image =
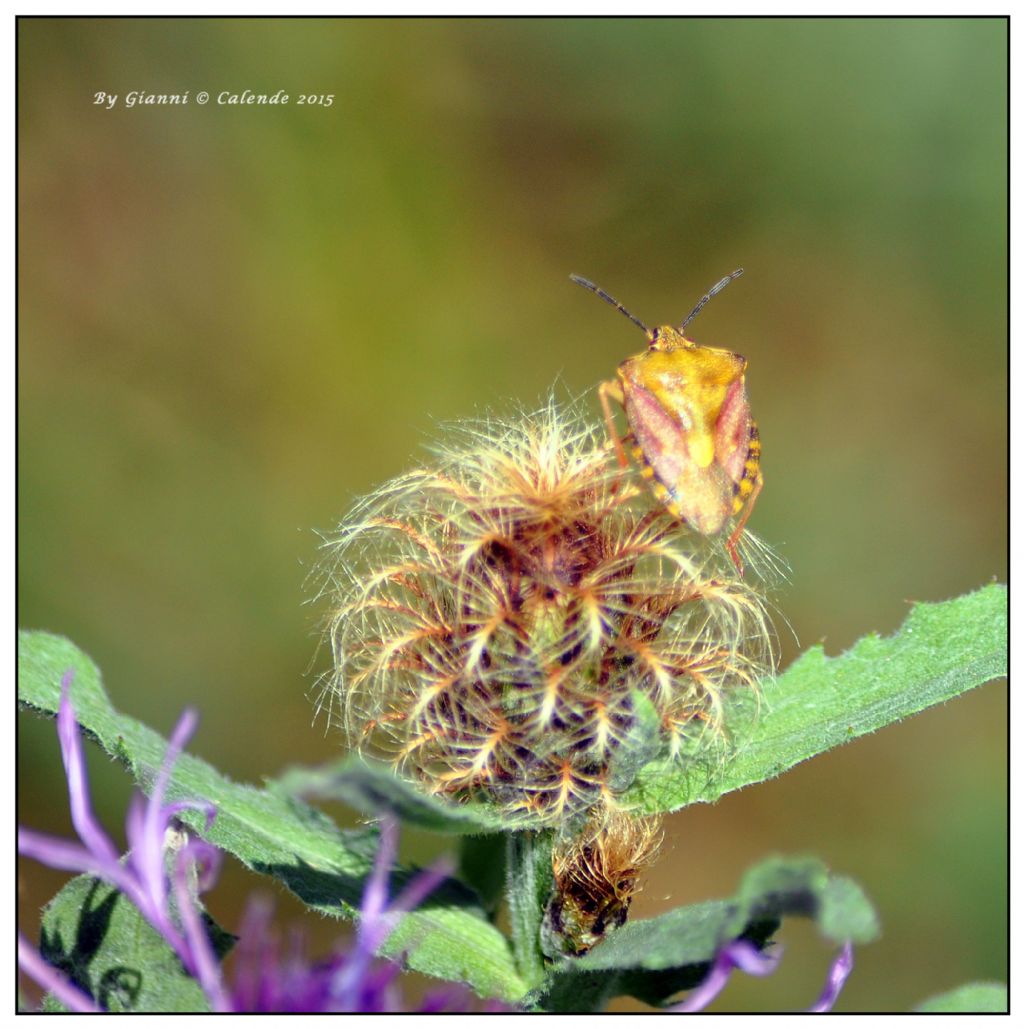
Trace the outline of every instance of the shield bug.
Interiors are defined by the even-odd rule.
[[[746,359],[732,352],[699,344],[685,337],[685,329],[707,302],[743,272],[741,268],[717,282],[700,300],[679,328],[666,325],[650,329],[607,293],[583,277],[571,275],[573,281],[590,290],[621,312],[646,333],[649,349],[622,362],[617,369],[617,379],[601,383],[598,394],[620,467],[628,466],[622,438],[617,431],[609,399],[623,406],[634,446],[632,452],[657,497],[673,515],[706,537],[721,534],[734,516],[740,516],[725,545],[737,569],[743,571],[736,546],[762,487],[759,432],[752,418],[745,386]]]

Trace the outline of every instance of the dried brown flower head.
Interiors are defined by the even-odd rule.
[[[434,464],[393,480],[362,502],[328,542],[329,638],[334,660],[319,701],[353,746],[394,763],[400,773],[437,796],[488,801],[508,816],[509,825],[578,827],[602,811],[611,819],[625,784],[619,770],[642,695],[654,706],[664,749],[677,754],[686,739],[720,733],[724,694],[733,689],[754,689],[772,661],[771,630],[758,590],[738,576],[721,542],[688,531],[613,463],[600,430],[553,401],[534,414],[460,429],[437,450]]]

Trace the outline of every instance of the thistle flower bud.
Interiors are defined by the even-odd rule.
[[[587,952],[609,932],[625,923],[633,896],[638,890],[638,878],[643,867],[656,851],[661,841],[658,819],[633,817],[623,812],[602,819],[594,832],[586,832],[576,838],[559,838],[552,852],[553,889],[545,911],[541,933],[543,949],[551,956],[563,954],[576,956]]]
[[[387,483],[360,504],[327,544],[328,633],[334,668],[324,676],[320,704],[354,747],[393,763],[400,774],[452,802],[475,800],[497,806],[512,827],[555,827],[572,834],[613,817],[636,762],[628,755],[642,707],[655,712],[659,745],[678,756],[686,741],[721,734],[723,699],[730,689],[754,690],[772,662],[772,637],[763,599],[751,584],[738,576],[721,539],[704,537],[685,528],[652,498],[631,472],[619,472],[600,431],[578,413],[551,400],[537,413],[460,428],[436,450],[434,463]],[[613,832],[605,848],[623,849]]]

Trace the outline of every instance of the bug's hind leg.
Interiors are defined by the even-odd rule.
[[[763,486],[763,478],[759,471],[749,496],[744,506],[742,516],[726,542],[726,548],[738,572],[742,577],[744,569],[736,545],[752,512],[756,499]]]

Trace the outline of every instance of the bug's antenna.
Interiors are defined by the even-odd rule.
[[[682,324],[679,331],[682,332],[708,302],[731,282],[743,274],[744,268],[739,268],[729,275],[723,278],[714,285],[710,289],[700,300]]]
[[[649,337],[652,331],[621,304],[600,288],[585,278],[572,274],[569,278],[576,283],[593,292],[622,313],[645,332]]]

